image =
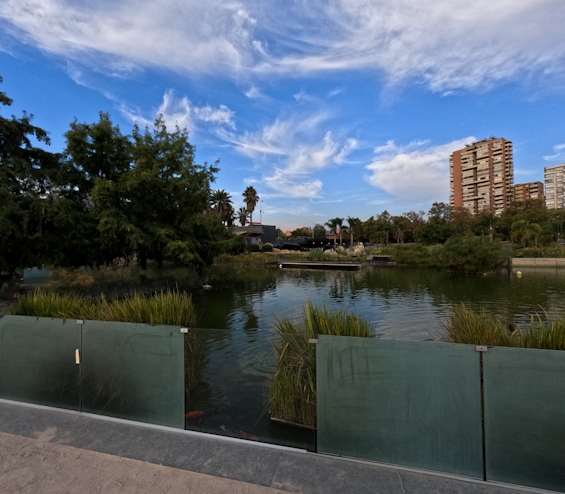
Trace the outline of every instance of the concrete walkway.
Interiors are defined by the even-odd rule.
[[[525,492],[542,492],[389,467],[285,449],[272,448],[249,442],[193,434],[123,421],[95,417],[89,415],[12,403],[0,400],[0,491],[4,494],[21,493],[216,493],[269,494],[293,493],[314,494],[429,494],[433,493],[484,494],[517,494]]]

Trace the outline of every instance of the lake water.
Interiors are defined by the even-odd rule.
[[[370,321],[375,334],[382,338],[408,340],[440,340],[453,305],[462,302],[474,308],[484,307],[487,312],[519,325],[528,323],[534,313],[565,316],[565,270],[523,270],[523,277],[505,274],[497,276],[453,275],[425,269],[410,269],[390,267],[368,267],[358,271],[331,271],[284,269],[252,269],[239,280],[233,280],[216,289],[195,294],[193,300],[201,314],[198,333],[206,352],[202,380],[188,396],[187,410],[195,412],[186,421],[186,428],[231,436],[301,447],[314,448],[314,436],[311,432],[274,423],[270,420],[266,399],[269,380],[275,369],[273,346],[273,324],[278,316],[299,317],[304,304],[308,300],[334,308],[345,308]]]

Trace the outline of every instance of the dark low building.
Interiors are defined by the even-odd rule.
[[[274,244],[276,241],[277,237],[276,230],[276,226],[268,225],[262,225],[263,230],[263,234],[260,237],[260,239],[263,244],[266,243]]]

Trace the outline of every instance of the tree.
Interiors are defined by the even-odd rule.
[[[301,237],[299,236],[307,237],[311,236],[311,232],[310,228],[306,227],[300,227],[302,228],[298,228],[293,231],[292,232],[292,237]]]
[[[325,224],[330,230],[334,236],[334,248],[336,245],[336,238],[337,232],[341,224],[342,220],[341,218],[335,218],[328,220]]]
[[[346,220],[348,224],[348,228],[350,236],[350,247],[353,247],[354,237],[359,234],[359,230],[361,229],[361,225],[362,223],[360,219],[355,217],[347,217]]]
[[[247,209],[244,207],[242,207],[237,211],[238,219],[240,222],[241,226],[245,226],[245,225],[247,221],[248,213]]]
[[[252,223],[252,214],[259,200],[259,197],[254,187],[248,186],[244,192],[243,195],[247,210],[250,216],[250,223]]]
[[[219,189],[212,192],[211,201],[211,205],[214,211],[221,220],[227,224],[231,215],[231,211],[233,211],[231,197],[229,193],[222,189]]]
[[[534,238],[535,240],[535,244],[537,247],[539,235],[542,233],[542,229],[540,225],[536,223],[531,223],[526,220],[519,220],[512,225],[512,231],[511,236],[512,240],[516,240],[521,241],[524,249],[529,239]]]
[[[313,231],[313,235],[315,239],[322,239],[326,237],[326,232],[324,226],[317,223],[314,227]]]
[[[432,206],[428,212],[428,223],[437,224],[446,224],[451,220],[452,210],[451,206],[449,204],[441,202],[433,202]]]
[[[51,253],[46,242],[46,228],[51,211],[52,200],[48,201],[47,196],[51,188],[53,179],[59,171],[60,163],[60,155],[54,154],[32,145],[32,140],[49,145],[47,132],[31,123],[32,117],[24,113],[20,119],[13,116],[10,120],[0,115],[0,271],[5,271],[14,276],[16,268],[40,266],[49,259]],[[12,101],[5,93],[0,92],[0,107],[11,105]]]

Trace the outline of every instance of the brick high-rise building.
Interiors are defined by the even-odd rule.
[[[564,209],[565,207],[564,186],[565,164],[561,164],[544,168],[545,196],[545,204],[548,209]]]
[[[514,193],[513,200],[517,202],[524,202],[529,199],[539,199],[543,201],[545,200],[543,183],[539,182],[532,182],[528,183],[520,184],[515,184],[513,187]]]
[[[455,208],[465,208],[472,214],[476,214],[482,211],[489,211],[498,215],[512,203],[513,189],[513,151],[512,142],[502,138],[491,138],[467,145],[464,149],[456,151],[450,156],[450,205]]]

